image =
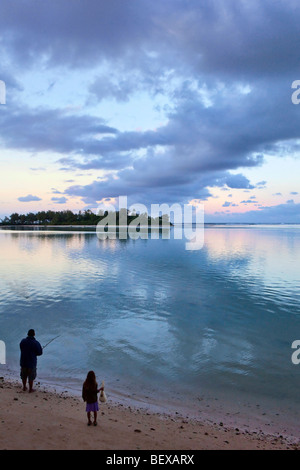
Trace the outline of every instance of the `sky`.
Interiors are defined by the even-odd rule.
[[[117,203],[119,196],[127,196],[129,205],[144,204],[150,209],[151,204],[183,204],[204,205],[205,222],[256,223],[300,223],[300,186],[299,181],[300,107],[292,97],[297,91],[292,85],[300,76],[300,3],[295,0],[0,0],[0,162],[1,174],[0,197],[0,217],[43,210],[96,210],[101,203]]]

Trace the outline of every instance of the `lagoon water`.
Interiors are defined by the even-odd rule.
[[[143,396],[145,401],[162,397],[189,402],[199,413],[206,398],[246,404],[250,410],[268,404],[274,415],[298,418],[300,366],[292,364],[292,343],[300,338],[300,226],[221,226],[205,228],[203,249],[186,251],[186,240],[169,239],[99,240],[95,233],[0,230],[1,273],[0,296],[0,339],[6,343],[7,366],[0,366],[18,372],[19,342],[30,328],[35,328],[37,338],[43,345],[56,336],[61,336],[48,345],[38,363],[38,377],[62,383],[78,383],[78,391],[88,370],[94,369],[99,380],[105,379],[108,388],[126,396]]]

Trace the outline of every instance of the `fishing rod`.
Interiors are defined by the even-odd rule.
[[[52,339],[47,343],[45,344],[47,345],[43,346],[43,350],[44,349],[52,342],[56,339],[62,335],[59,335],[57,336]]]

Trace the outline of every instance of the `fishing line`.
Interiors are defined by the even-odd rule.
[[[43,346],[43,350],[44,349],[52,342],[56,339],[62,335],[59,335],[57,336],[52,339],[47,343],[45,344],[47,345]]]

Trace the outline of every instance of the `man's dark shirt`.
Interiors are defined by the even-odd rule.
[[[41,356],[43,354],[43,350],[39,342],[33,337],[28,336],[28,337],[23,339],[20,343],[21,355],[20,362],[20,366],[32,369],[36,368],[37,364],[37,356]]]

